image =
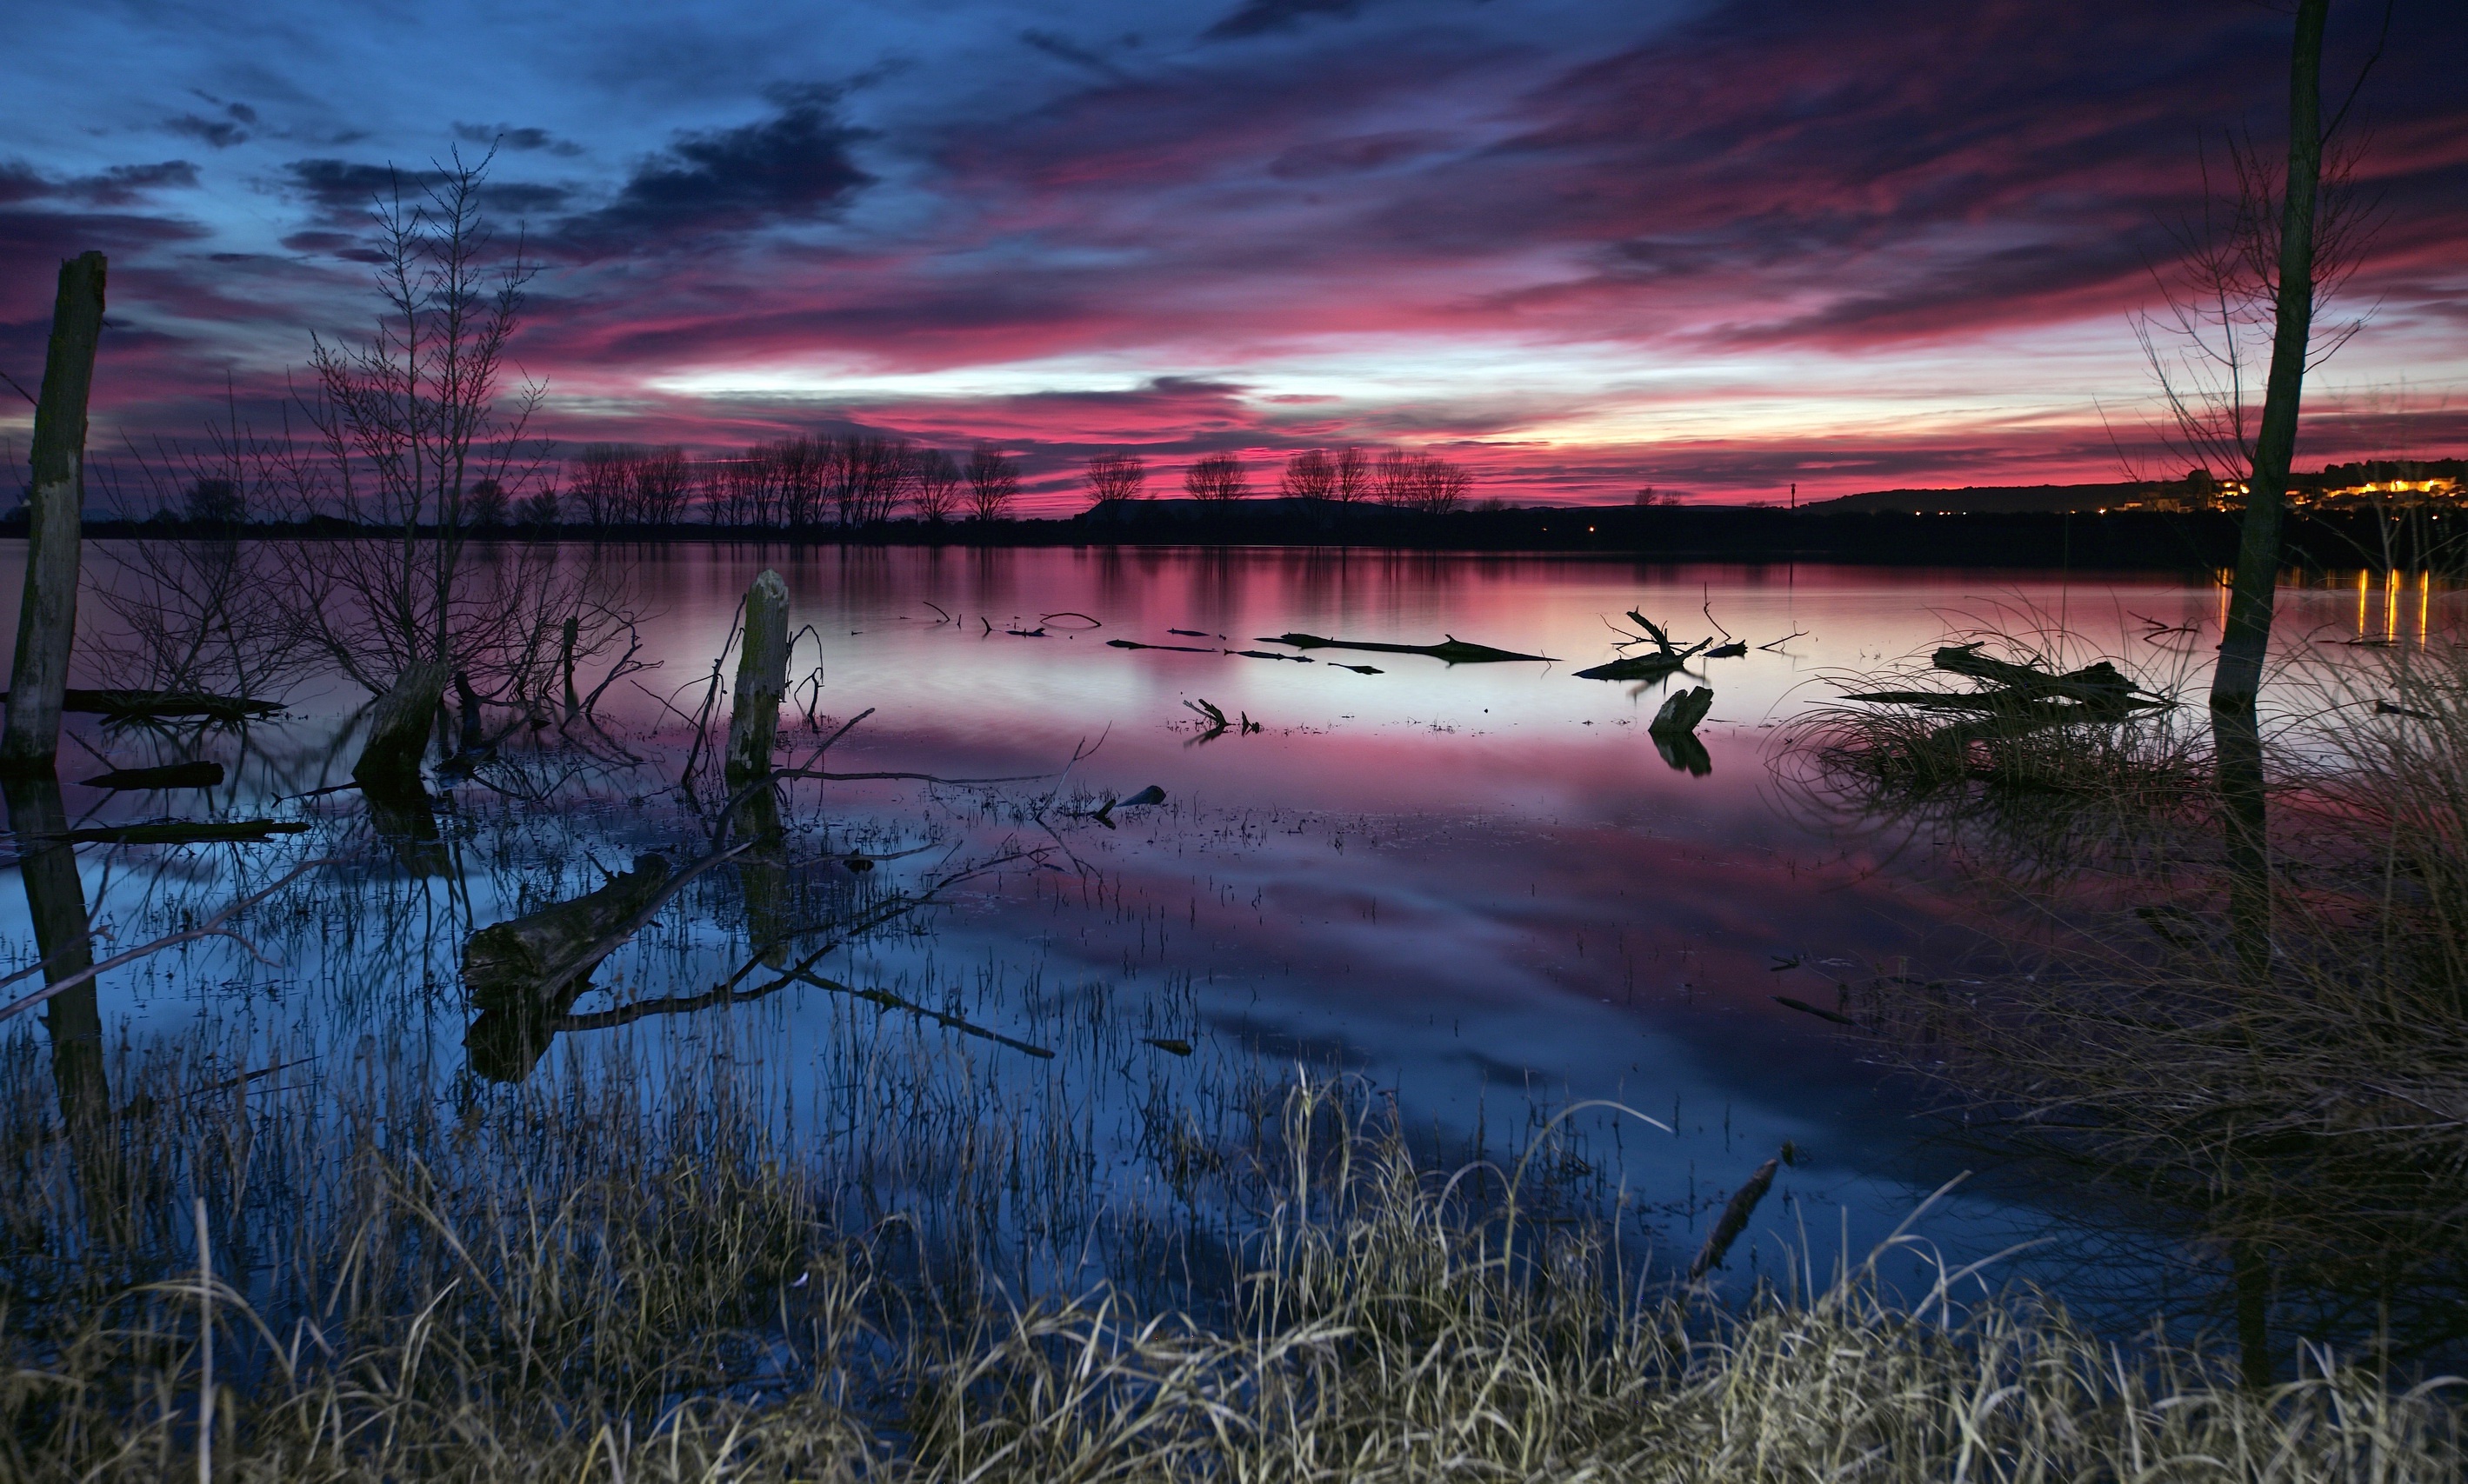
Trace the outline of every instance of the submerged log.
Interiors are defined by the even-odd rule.
[[[225,772],[221,765],[214,762],[184,762],[171,765],[111,770],[80,781],[80,786],[114,790],[138,790],[216,788],[225,781]]]
[[[611,947],[609,936],[636,916],[668,882],[672,872],[664,858],[653,854],[638,856],[629,872],[616,877],[592,893],[476,930],[466,940],[463,982],[476,1004],[504,1006],[522,1003],[551,980],[580,986],[591,966]]]
[[[1445,642],[1433,646],[1342,640],[1291,631],[1275,636],[1263,636],[1258,642],[1279,643],[1301,649],[1336,649],[1365,651],[1420,654],[1437,658],[1451,664],[1517,661],[1555,662],[1548,656],[1521,653],[1458,640],[1451,635],[1445,636]]]
[[[60,265],[53,324],[33,431],[27,555],[8,710],[0,731],[0,767],[48,775],[57,748],[67,675],[72,655],[81,541],[82,468],[93,367],[104,308],[105,258],[89,251]]]
[[[734,789],[771,772],[779,709],[787,690],[788,597],[785,582],[775,570],[766,569],[756,578],[746,593],[744,636],[737,674],[723,770],[728,787]]]
[[[440,661],[409,665],[374,707],[366,741],[352,774],[367,793],[400,797],[421,791],[420,765],[427,748],[430,730],[450,668]]]
[[[273,835],[304,833],[311,828],[308,822],[258,819],[223,821],[165,821],[65,830],[53,837],[70,844],[119,844],[262,843]]]
[[[1657,737],[1690,735],[1710,711],[1715,694],[1708,688],[1700,686],[1669,696],[1649,725],[1649,733]]]
[[[228,722],[272,716],[284,709],[280,702],[191,692],[169,692],[124,689],[70,689],[63,691],[62,712],[129,719],[205,718]],[[0,703],[9,700],[8,693],[0,693]]]

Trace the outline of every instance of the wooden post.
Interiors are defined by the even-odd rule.
[[[366,793],[398,798],[422,792],[419,770],[444,688],[448,680],[448,668],[444,662],[425,662],[407,667],[388,693],[375,704],[367,739],[352,774]]]
[[[45,983],[50,985],[92,967],[90,925],[74,850],[62,838],[68,824],[59,786],[46,765],[32,770],[12,770],[5,783],[5,798],[19,855],[19,873]],[[43,1008],[62,1119],[80,1137],[106,1129],[109,1112],[103,1031],[95,984],[91,981],[54,996]]]
[[[0,769],[47,771],[57,747],[74,634],[81,522],[82,463],[93,366],[104,307],[105,258],[92,251],[63,263],[32,444],[29,547],[5,730],[0,730]]]
[[[733,790],[770,773],[779,712],[787,688],[788,650],[788,594],[784,581],[775,570],[766,569],[750,584],[745,601],[744,635],[735,687],[724,769],[727,786]]]

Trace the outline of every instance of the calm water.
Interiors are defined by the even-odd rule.
[[[639,851],[698,849],[670,788],[740,594],[766,565],[787,578],[798,642],[788,757],[869,706],[830,767],[1036,780],[978,790],[903,781],[788,786],[788,852],[773,880],[718,873],[602,970],[575,1014],[709,988],[802,903],[856,901],[1005,853],[1039,853],[961,883],[913,923],[830,955],[818,972],[931,1005],[1058,1057],[1048,1060],[802,985],[720,1016],[756,1016],[770,1058],[837,1090],[850,1114],[900,1115],[848,1062],[879,1041],[952,1057],[967,1096],[1074,1126],[1099,1203],[1160,1199],[1152,1158],[1157,1099],[1205,1104],[1209,1079],[1272,1080],[1298,1066],[1364,1078],[1442,1149],[1514,1149],[1539,1116],[1581,1099],[1621,1101],[1673,1131],[1596,1110],[1574,1121],[1580,1151],[1643,1240],[1681,1266],[1731,1189],[1788,1141],[1797,1153],[1731,1258],[1733,1282],[1774,1269],[1791,1248],[1864,1251],[1949,1178],[1976,1172],[1918,1227],[1954,1264],[2038,1241],[1988,1273],[2046,1283],[2083,1304],[2206,1290],[2215,1263],[1969,1142],[1863,1038],[1773,998],[1836,1005],[1837,985],[1905,971],[1961,978],[1993,917],[1923,838],[1815,809],[1773,765],[1777,727],[1830,690],[1825,677],[1907,657],[1975,623],[2063,625],[2160,680],[2201,676],[2222,601],[2213,585],[2167,579],[1302,552],[770,550],[682,546],[625,558],[651,670],[609,690],[609,733],[640,765],[548,748],[444,788],[435,845],[377,853],[356,794],[296,797],[348,777],[354,691],[304,682],[289,719],[240,734],[106,733],[80,717],[61,777],[200,755],[229,764],[233,782],[211,795],[110,795],[70,785],[68,810],[96,819],[269,813],[314,822],[311,834],[258,847],[92,848],[80,867],[94,918],[131,944],[302,858],[357,853],[314,890],[351,901],[350,930],[266,927],[269,965],[210,944],[108,976],[101,1003],[108,1041],[220,1034],[329,1060],[377,1029],[423,1039],[446,1075],[469,1079],[458,954],[470,929],[594,887]],[[1727,629],[1751,651],[1693,667],[1716,695],[1702,774],[1665,762],[1644,732],[1667,689],[1573,677],[1614,653],[1607,622],[1634,607],[1687,643]],[[1227,654],[1287,630],[1417,644],[1450,635],[1555,659],[1452,667],[1424,656],[1319,651],[1309,665]],[[2415,592],[2338,586],[2286,595],[2291,627],[2402,632],[2422,622]],[[12,967],[34,959],[22,894],[0,891],[0,934]],[[634,1029],[569,1029],[557,1054],[655,1031],[674,1055],[680,1027],[669,1016]],[[1154,785],[1167,802],[1099,822],[1071,814]],[[1204,740],[1188,700],[1259,723]],[[892,858],[859,876],[843,862],[852,849]],[[2206,638],[2152,641],[2150,628],[2187,624]],[[0,565],[0,590],[15,592],[20,547]],[[1210,651],[1111,649],[1114,638]]]

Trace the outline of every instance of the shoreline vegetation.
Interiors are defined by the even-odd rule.
[[[941,522],[887,520],[861,525],[730,526],[693,522],[651,524],[509,523],[466,530],[461,539],[476,543],[703,541],[776,545],[916,545],[959,547],[1152,546],[1291,546],[1619,555],[1658,560],[1807,561],[1856,564],[2217,571],[2236,559],[2240,517],[2229,512],[2028,512],[1918,514],[1895,511],[1840,513],[1730,506],[1537,507],[1432,514],[1370,505],[1263,498],[1230,508],[1179,500],[1128,501],[1067,517]],[[2291,517],[2283,565],[2312,570],[2446,567],[2454,537],[2442,517],[2342,510]],[[88,519],[82,530],[90,539],[189,538],[345,539],[400,536],[402,530],[320,515],[292,522],[170,519]],[[23,518],[0,517],[0,538],[23,537]]]
[[[1015,1129],[877,1125],[857,1141],[797,1123],[798,1088],[751,1071],[762,1028],[748,1022],[598,1062],[558,1056],[517,1087],[438,1098],[415,1047],[373,1044],[319,1078],[229,1076],[262,1048],[192,1040],[114,1071],[140,1098],[111,1131],[56,1123],[38,1053],[23,1039],[0,1056],[9,1305],[0,1338],[0,1470],[14,1478],[275,1480],[596,1478],[639,1480],[1937,1479],[2408,1480],[2456,1478],[2462,1462],[2459,1387],[2311,1350],[2279,1383],[2244,1386],[2205,1344],[2155,1332],[2122,1348],[2028,1292],[1967,1299],[1968,1271],[1945,1271],[1915,1303],[1879,1284],[1876,1258],[1925,1244],[1901,1235],[1865,1260],[1808,1255],[1742,1307],[1640,1276],[1614,1220],[1590,1219],[1547,1201],[1548,1128],[1516,1163],[1470,1180],[1421,1164],[1375,1096],[1342,1080],[1254,1088],[1245,1113],[1186,1133],[1177,1157],[1237,1220],[1145,1233],[1123,1275],[1039,1290],[978,1203],[1009,1187],[1032,1204],[1071,1199],[1072,1162],[1004,1155]],[[1125,1245],[1099,1212],[1054,1239]]]

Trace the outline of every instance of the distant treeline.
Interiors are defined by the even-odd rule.
[[[1021,462],[995,445],[980,442],[964,456],[895,436],[817,434],[762,442],[721,458],[693,459],[682,446],[609,443],[585,445],[564,461],[562,485],[545,480],[530,494],[512,499],[485,481],[466,500],[467,518],[474,527],[543,527],[638,530],[694,524],[750,531],[852,531],[909,518],[928,525],[1010,519],[1021,489]],[[1291,498],[1381,505],[1428,514],[1446,514],[1466,506],[1474,476],[1463,467],[1430,452],[1348,447],[1298,450],[1268,473],[1265,491]],[[1254,494],[1251,469],[1233,452],[1204,454],[1183,470],[1181,485],[1189,498],[1223,508]],[[1091,456],[1081,474],[1092,509],[1144,497],[1149,467],[1138,453],[1119,451]],[[245,517],[227,481],[198,481],[180,514],[189,520],[230,521]]]

